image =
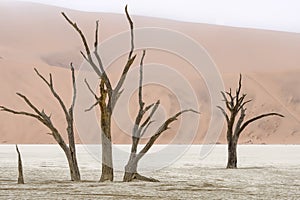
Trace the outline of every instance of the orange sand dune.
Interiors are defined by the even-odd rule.
[[[247,129],[240,140],[241,143],[292,144],[300,144],[300,89],[298,91],[300,71],[300,34],[250,29],[234,28],[203,24],[187,23],[154,18],[133,16],[136,27],[160,27],[179,31],[189,36],[205,47],[221,72],[226,88],[236,86],[239,72],[244,75],[244,90],[253,101],[248,106],[249,117],[263,112],[276,111],[285,115],[285,119],[269,118],[257,122]],[[117,33],[128,30],[128,25],[125,16],[116,14],[88,13],[35,4],[10,2],[0,2],[1,17],[0,22],[1,27],[0,36],[0,94],[0,104],[19,109],[28,110],[14,92],[20,92],[27,95],[40,109],[44,108],[46,112],[51,113],[55,124],[64,132],[65,127],[63,114],[47,88],[38,77],[34,75],[33,67],[37,67],[43,74],[53,73],[55,86],[68,105],[71,99],[70,82],[70,73],[67,67],[71,61],[78,67],[83,62],[79,52],[82,48],[79,37],[64,20],[59,12],[65,11],[72,19],[76,20],[85,33],[92,46],[95,20],[100,19],[100,36],[102,41]],[[145,62],[155,62],[171,66],[180,71],[190,82],[199,100],[198,104],[201,113],[197,135],[193,143],[202,143],[207,130],[210,117],[210,104],[209,95],[204,81],[188,69],[190,64],[164,52],[154,51],[149,51]],[[53,139],[47,133],[47,129],[34,120],[0,112],[0,143],[54,143]],[[178,108],[178,103],[173,94],[165,88],[156,86],[150,86],[145,88],[145,101],[149,103],[157,99],[161,99],[165,112],[172,115]],[[130,143],[130,136],[122,132],[115,124],[113,128],[113,139],[115,143]],[[120,73],[119,65],[125,58],[120,58],[109,68],[109,74],[115,81]],[[159,139],[159,143],[169,143],[174,136],[174,132],[180,123],[174,123],[173,129],[169,130]],[[136,113],[135,100],[133,95],[129,110],[132,119]],[[225,128],[217,142],[222,143],[226,142],[224,134]],[[181,143],[186,143],[183,133]],[[188,128],[190,124],[182,124],[183,127]],[[95,143],[95,139],[91,138],[89,143]],[[78,136],[76,142],[81,142]],[[220,95],[220,105],[222,104]]]

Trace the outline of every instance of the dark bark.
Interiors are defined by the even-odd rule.
[[[122,87],[127,76],[127,74],[135,59],[137,55],[133,55],[134,47],[134,40],[133,23],[131,19],[126,6],[125,9],[126,16],[130,26],[131,44],[131,48],[128,57],[127,61],[123,69],[121,76],[118,81],[115,88],[113,88],[109,78],[105,70],[102,62],[101,57],[98,51],[98,37],[99,21],[96,21],[96,26],[94,47],[94,51],[92,52],[89,47],[88,43],[85,36],[77,24],[72,21],[65,13],[61,13],[66,20],[74,29],[79,35],[81,39],[85,49],[85,53],[81,52],[81,54],[84,58],[90,65],[95,72],[99,77],[101,81],[100,86],[100,98],[92,90],[87,81],[85,81],[89,89],[97,101],[88,109],[86,111],[92,110],[95,106],[99,105],[101,113],[101,132],[102,154],[102,168],[100,181],[113,181],[114,174],[113,173],[112,145],[111,128],[111,117],[115,106],[122,92]],[[95,59],[92,56],[94,53]]]
[[[76,155],[69,150],[65,152],[65,156],[66,155],[69,167],[70,175],[72,181],[80,181],[81,177],[80,179],[80,173],[77,162]]]
[[[24,184],[23,168],[21,156],[20,152],[17,145],[16,144],[16,149],[18,156],[18,182],[16,183],[20,184]]]
[[[125,170],[123,180],[125,182],[129,182],[133,180],[135,176],[136,173],[137,175],[137,163],[135,159],[135,158],[136,157],[131,155],[128,162],[125,167]]]
[[[227,168],[237,168],[237,146],[239,137],[244,129],[250,124],[256,121],[265,117],[274,116],[285,117],[282,115],[274,112],[270,113],[263,114],[255,117],[245,122],[244,121],[246,114],[246,110],[245,105],[252,101],[250,100],[245,101],[246,94],[241,94],[242,80],[242,75],[240,75],[238,86],[235,94],[236,95],[232,94],[231,88],[228,92],[221,91],[225,105],[228,111],[228,115],[224,108],[218,106],[224,116],[226,120],[227,126],[227,132],[226,136],[228,145],[228,157]]]
[[[131,158],[130,158],[126,166],[125,165],[125,170],[123,178],[124,183],[125,182],[130,182],[135,180],[151,182],[158,182],[160,181],[151,177],[146,177],[141,175],[137,172],[138,160],[133,157]]]
[[[102,171],[100,180],[101,182],[108,181],[113,181],[114,174],[113,170],[112,153],[112,144],[110,130],[109,128],[104,128],[106,129],[103,129],[101,134],[102,142]],[[107,120],[101,120],[102,122],[104,121],[104,123],[108,123],[110,128],[111,121],[111,117],[108,117]],[[109,126],[104,126],[107,127]]]
[[[57,128],[53,124],[51,119],[51,115],[47,115],[43,110],[39,110],[24,94],[17,93],[18,96],[22,98],[25,102],[35,113],[31,113],[22,111],[16,111],[12,109],[7,108],[3,106],[0,106],[1,110],[7,112],[12,113],[18,115],[22,115],[34,118],[41,122],[43,124],[51,131],[50,136],[51,134],[64,152],[68,162],[71,179],[73,181],[80,181],[80,174],[77,161],[76,155],[76,151],[74,135],[74,130],[73,109],[75,104],[76,96],[76,87],[74,67],[71,62],[72,81],[73,89],[73,96],[72,103],[69,109],[67,108],[57,92],[55,91],[51,74],[49,74],[49,82],[45,77],[39,73],[37,69],[34,69],[36,73],[43,81],[47,85],[55,99],[58,101],[60,106],[64,113],[67,124],[67,129],[66,129],[68,137],[68,141],[69,145],[67,145]]]
[[[99,103],[101,112],[101,128],[102,130],[101,134],[102,146],[102,171],[100,180],[101,182],[108,181],[113,181],[114,174],[113,173],[112,151],[111,130],[111,113],[106,104],[107,90],[106,91],[104,87],[105,87],[103,79],[101,80],[100,89],[100,93],[101,95]]]
[[[108,181],[113,181],[114,175],[113,169],[112,154],[112,143],[110,135],[110,130],[103,130],[101,134],[102,142],[102,171],[100,180],[101,182]],[[109,117],[109,122],[107,123],[110,123],[110,119]]]
[[[142,87],[143,77],[143,63],[145,56],[145,49],[140,62],[140,71],[139,90],[138,94],[139,106],[139,110],[136,117],[134,126],[132,132],[132,144],[130,157],[126,166],[125,165],[125,170],[123,178],[123,182],[129,182],[135,180],[147,181],[154,182],[158,182],[158,180],[140,175],[137,171],[138,163],[140,160],[149,150],[162,133],[167,130],[172,122],[176,121],[178,117],[182,114],[186,112],[192,112],[199,113],[190,109],[181,111],[176,114],[165,121],[150,138],[143,149],[137,153],[137,148],[139,144],[140,139],[144,134],[149,126],[153,122],[152,118],[158,107],[160,103],[159,99],[156,103],[154,103],[145,107],[145,103],[143,101],[143,96],[142,92],[143,86]],[[144,115],[150,110],[149,116],[142,122]]]
[[[233,140],[231,140],[228,144],[228,155],[227,168],[237,168],[237,141]]]

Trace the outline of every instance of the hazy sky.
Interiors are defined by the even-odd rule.
[[[124,0],[120,1],[112,0],[21,0],[24,1],[36,2],[54,5],[85,11],[93,11],[117,13],[123,13],[125,4],[129,4],[129,9],[131,14],[156,17],[173,19],[177,20],[195,22],[232,26],[243,27],[257,28],[284,31],[300,33],[300,0]]]

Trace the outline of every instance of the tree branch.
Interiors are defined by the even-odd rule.
[[[84,81],[87,86],[87,87],[94,97],[96,101],[93,105],[86,109],[85,108],[85,112],[91,111],[93,108],[97,106],[100,100],[100,99],[92,89],[89,84],[87,80],[85,78]]]
[[[160,104],[160,100],[158,100],[154,105],[149,115],[146,119],[142,124],[140,128],[142,130],[149,122],[155,113],[158,108],[158,107]]]
[[[21,111],[17,111],[7,108],[3,106],[0,106],[1,110],[2,111],[7,112],[18,115],[28,116],[36,119],[43,123],[44,125],[52,131],[52,134],[55,139],[57,142],[64,150],[65,151],[67,150],[67,146],[64,141],[60,134],[59,134],[57,130],[53,125],[51,121],[50,117],[47,116],[44,112],[45,111],[40,112],[40,115],[36,115],[31,113]]]
[[[238,111],[239,111],[248,103],[252,101],[252,99],[251,99],[247,101],[242,103],[239,108]]]
[[[83,111],[88,112],[90,111],[99,104],[99,101],[96,102],[88,108]]]
[[[118,82],[116,87],[113,91],[112,97],[110,102],[111,108],[112,111],[114,107],[119,95],[120,90],[126,78],[128,72],[136,57],[136,55],[133,56],[133,57],[128,60],[124,68],[121,76]]]
[[[84,79],[84,81],[87,87],[97,101],[98,101],[99,98],[94,91],[93,91],[88,82],[87,79]]]
[[[239,95],[241,90],[242,84],[241,85],[242,81],[242,74],[240,74],[239,81],[239,85],[237,90],[236,91],[236,103],[238,106],[239,102]]]
[[[34,68],[34,70],[39,77],[47,84],[51,92],[55,98],[56,98],[60,105],[62,109],[63,110],[67,121],[69,121],[70,115],[69,117],[69,113],[64,103],[60,97],[55,90],[53,86],[52,76],[50,73],[50,81],[48,82],[43,75],[42,76],[36,68]],[[74,78],[75,80],[75,77]]]
[[[74,68],[73,63],[70,63],[71,70],[72,82],[73,90],[73,94],[71,106],[69,110],[69,114],[72,115],[75,104],[77,94],[76,85],[75,72]]]
[[[135,139],[140,137],[141,130],[140,125],[140,123],[145,113],[144,109],[144,105],[145,103],[143,101],[142,96],[143,78],[143,62],[145,55],[145,49],[143,52],[143,55],[140,62],[140,66],[139,83],[139,89],[138,96],[139,106],[139,110],[135,120],[135,122],[132,134],[133,140],[134,141]],[[136,140],[138,141],[140,139]],[[137,145],[136,143],[135,145]]]
[[[139,92],[138,97],[139,95],[139,100],[140,110],[143,110],[145,102],[144,104],[142,97],[143,93],[142,95],[143,83],[143,63],[146,52],[147,51],[143,50],[142,59],[141,57],[140,66],[140,73],[139,88]]]
[[[112,87],[109,79],[105,70],[99,53],[98,52],[98,34],[99,24],[99,20],[96,21],[95,39],[94,48],[95,48],[94,50],[94,54],[98,63],[99,67],[100,70],[102,74],[100,78],[103,78],[105,82],[105,84],[108,89],[109,95],[113,94],[112,93]]]
[[[177,120],[177,116],[178,117],[182,114],[186,112],[191,112],[199,114],[200,113],[196,111],[191,109],[186,109],[188,110],[183,110],[177,113],[168,119],[160,126],[156,132],[149,140],[142,150],[140,151],[136,157],[137,162],[139,160],[147,153],[154,143],[162,133],[168,129],[170,128],[168,126],[173,122]]]
[[[125,10],[126,16],[130,26],[131,38],[131,47],[128,58],[127,62],[124,68],[121,76],[113,92],[112,97],[110,100],[109,105],[111,109],[112,111],[118,98],[120,94],[119,93],[122,86],[126,78],[128,72],[136,57],[136,55],[132,56],[134,49],[134,30],[133,21],[132,21],[128,12],[128,7],[126,4]]]
[[[101,73],[99,69],[95,64],[91,56],[91,52],[86,39],[83,33],[79,27],[78,27],[76,23],[72,22],[64,12],[61,13],[66,20],[76,31],[80,36],[84,46],[87,56],[85,56],[81,51],[81,53],[83,56],[90,64],[98,76],[101,77]]]
[[[223,99],[225,102],[225,106],[226,104],[227,109],[231,111],[233,108],[233,103],[232,102],[234,101],[229,101],[226,96],[224,92],[222,91],[221,90],[222,97],[223,95]],[[229,96],[232,100],[232,96],[230,95]]]
[[[16,93],[18,96],[22,98],[25,102],[34,112],[40,116],[41,116],[41,113],[38,108],[36,108],[26,96],[20,93]]]
[[[133,31],[134,27],[133,26],[133,22],[128,12],[128,7],[126,4],[125,9],[126,16],[130,26],[131,38],[131,48],[128,58],[128,60],[130,60],[132,56],[134,48],[134,35]]]
[[[270,116],[278,116],[283,118],[284,116],[278,113],[266,113],[268,114],[263,114],[255,117],[247,121],[242,125],[240,130],[239,133],[239,134],[251,123],[262,118]]]
[[[217,106],[217,108],[219,108],[222,112],[222,113],[224,116],[228,124],[229,122],[229,118],[227,114],[224,109],[220,106]]]
[[[2,111],[18,115],[22,115],[27,116],[38,119],[40,121],[43,119],[38,115],[37,115],[30,113],[22,111],[19,111],[13,110],[9,108],[3,107],[5,106],[0,106],[1,111]]]
[[[146,132],[148,128],[154,121],[153,119],[153,121],[149,121],[142,131],[140,135],[140,138],[142,138]]]
[[[241,113],[238,121],[237,122],[234,133],[234,136],[238,138],[240,134],[239,134],[241,127],[246,115],[245,113],[246,111],[246,107],[245,110],[242,106],[241,111]]]

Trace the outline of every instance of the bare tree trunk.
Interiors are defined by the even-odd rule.
[[[131,158],[128,162],[126,166],[125,167],[125,172],[123,178],[123,182],[130,182],[134,180],[137,180],[151,182],[158,182],[160,181],[151,177],[146,177],[141,175],[137,172],[138,160],[135,158]]]
[[[105,90],[105,83],[104,79],[102,79],[100,85],[100,93],[101,95],[99,99],[98,104],[100,105],[101,117],[100,121],[101,125],[101,132],[102,152],[102,170],[100,180],[100,182],[109,181],[113,181],[114,174],[113,171],[112,149],[111,128],[111,107],[107,105],[107,101],[108,92],[106,88]]]
[[[69,157],[67,156],[70,168],[71,180],[74,181],[79,181],[81,180],[80,173],[77,160],[76,151],[75,141],[74,134],[74,125],[73,112],[76,96],[76,92],[74,72],[74,68],[72,66],[71,70],[72,68],[73,92],[73,101],[72,105],[69,109],[69,117],[67,118],[68,124],[67,130],[68,134],[69,148],[68,147]]]
[[[123,177],[123,181],[125,182],[129,182],[133,180],[135,178],[135,174],[137,174],[137,168],[136,153],[132,152],[134,153],[131,153],[129,160],[125,167],[125,172]]]
[[[81,180],[80,176],[80,172],[78,167],[77,158],[76,160],[76,155],[70,151],[66,152],[65,151],[65,155],[66,155],[69,167],[70,174],[72,182],[73,181],[79,181]]]
[[[227,168],[228,168],[232,169],[237,168],[237,141],[231,140],[228,144],[228,157]]]
[[[19,151],[18,147],[16,144],[16,149],[18,156],[18,184],[24,184],[23,168],[22,163],[21,155]]]
[[[102,171],[100,180],[101,182],[108,181],[113,181],[114,174],[113,171],[112,151],[112,145],[110,129],[111,125],[111,116],[106,117],[102,117],[103,113],[101,116],[101,124],[105,123],[104,124],[106,125],[101,125],[102,129],[101,135],[102,145]]]
[[[125,167],[125,172],[123,177],[123,181],[126,182],[130,182],[135,178],[135,174],[137,174],[137,163],[135,162],[132,161],[134,160],[130,160]]]

